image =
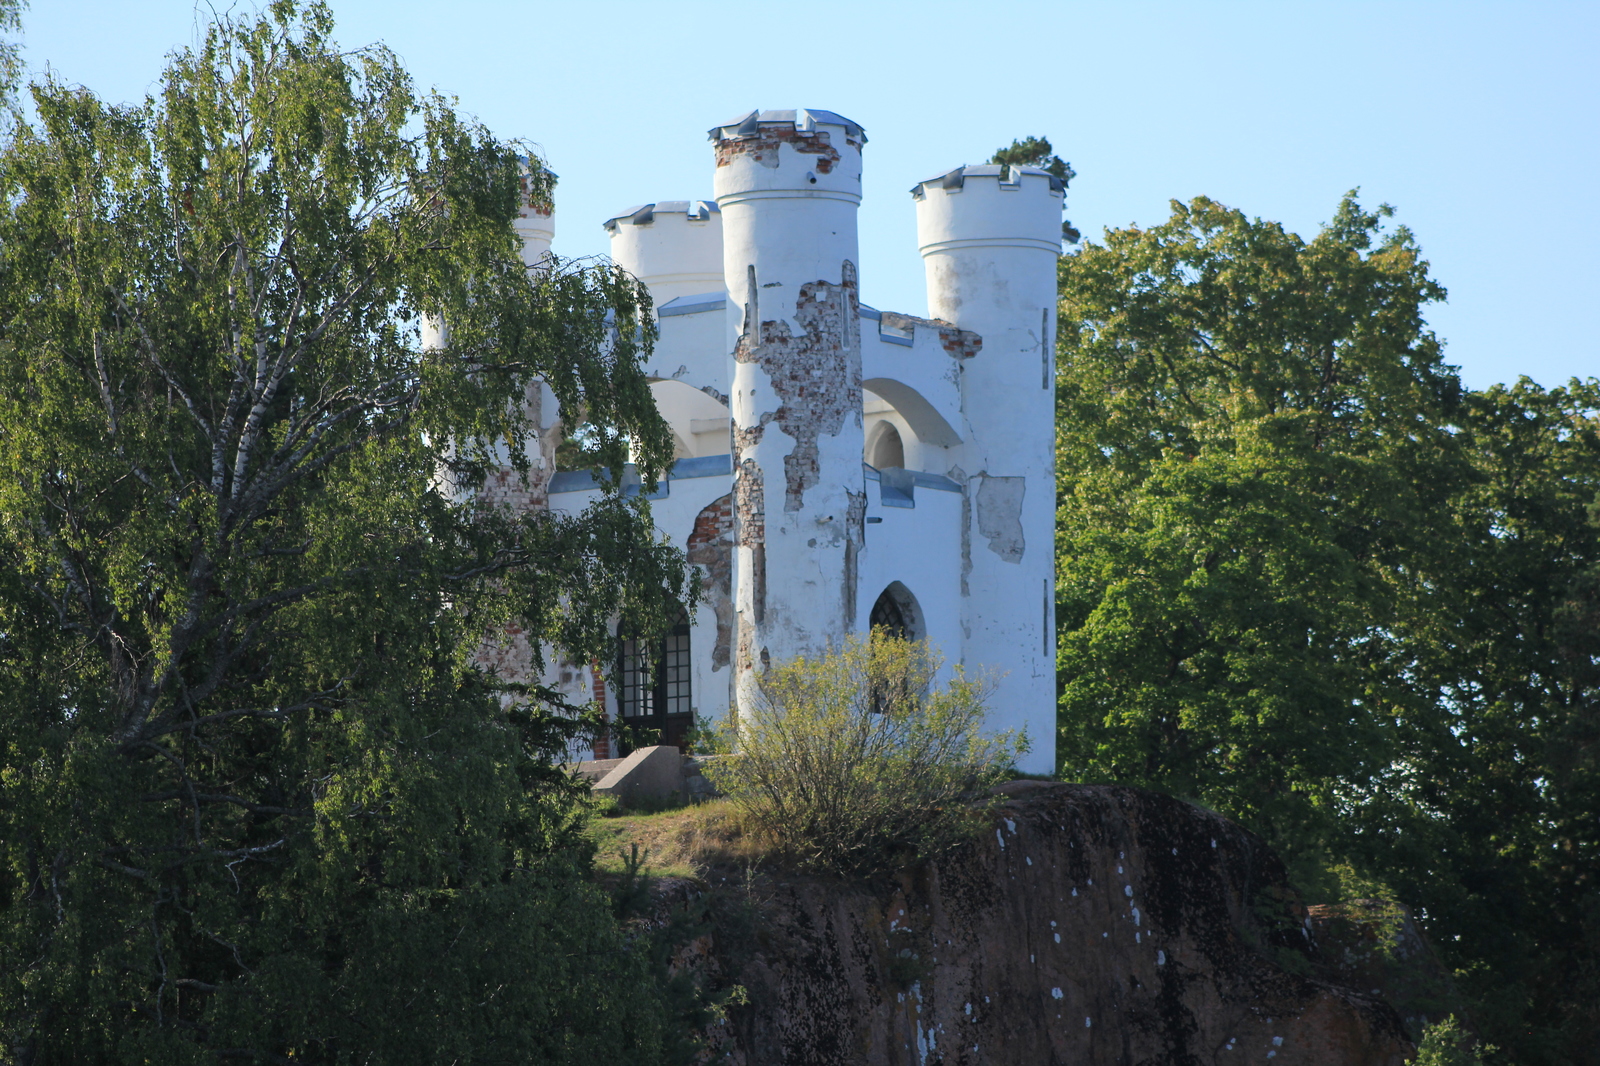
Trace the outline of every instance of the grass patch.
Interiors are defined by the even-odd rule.
[[[692,806],[655,813],[640,813],[622,809],[597,809],[586,831],[597,847],[596,866],[603,873],[623,874],[627,871],[637,846],[641,872],[656,877],[688,877],[711,881],[713,873],[740,870],[759,864],[766,851],[746,832],[741,815],[726,800],[715,799]]]

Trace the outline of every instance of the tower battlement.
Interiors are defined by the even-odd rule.
[[[722,222],[720,208],[709,200],[663,201],[634,207],[602,223],[611,237],[611,258],[648,286],[657,307],[681,296],[696,295],[722,289]]]
[[[1061,254],[1061,217],[1065,187],[1061,179],[1036,167],[989,165],[959,167],[916,184],[911,190],[918,217],[919,247],[924,256],[969,245],[1031,247],[1054,256]]]
[[[716,142],[760,137],[763,128],[780,128],[788,125],[797,135],[804,136],[814,134],[820,126],[835,126],[843,129],[847,138],[852,139],[857,149],[866,142],[865,130],[858,124],[834,112],[816,109],[788,109],[784,110],[754,110],[730,122],[713,127],[708,132],[708,138]]]
[[[722,209],[747,200],[766,198],[795,199],[800,198],[837,199],[858,205],[861,198],[862,149],[867,139],[860,125],[830,111],[802,110],[753,111],[731,123],[711,128],[708,135],[714,144],[716,197]]]
[[[521,252],[524,263],[531,269],[539,268],[545,261],[554,237],[553,207],[544,192],[533,186],[529,179],[529,159],[519,156],[521,175],[521,193],[518,204],[518,214],[513,226],[521,242]]]

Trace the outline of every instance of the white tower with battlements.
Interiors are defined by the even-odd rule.
[[[736,615],[735,684],[740,709],[749,706],[755,672],[771,662],[820,653],[840,642],[856,622],[857,568],[865,514],[856,214],[860,202],[863,135],[861,127],[829,111],[758,111],[709,132],[715,147],[715,196],[723,217],[723,281],[731,300],[733,465]]]
[[[524,178],[524,191],[519,204],[518,215],[512,224],[521,242],[521,256],[526,266],[531,269],[544,267],[554,236],[553,206],[547,202],[542,202],[528,193],[526,178]]]
[[[606,221],[604,225],[611,238],[611,258],[647,286],[657,308],[677,298],[723,290],[723,240],[721,215],[716,203],[701,201],[666,201],[642,205]]]
[[[962,581],[964,611],[962,661],[1009,664],[993,701],[997,727],[1027,729],[1031,741],[1053,751],[1055,722],[1054,541],[1055,507],[1054,442],[1054,331],[1064,192],[1062,180],[1032,166],[965,166],[914,186],[919,246],[924,261],[930,315],[982,337],[981,355],[964,363],[961,389],[965,431],[963,458],[968,504],[964,535],[971,545]]]

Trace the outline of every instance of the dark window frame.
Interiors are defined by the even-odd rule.
[[[900,603],[896,599],[886,587],[874,603],[869,615],[869,632],[875,632],[882,629],[891,637],[907,639],[911,636],[911,626]]]
[[[660,638],[649,642],[636,637],[619,636],[617,658],[617,708],[619,720],[635,731],[650,730],[656,733],[656,743],[677,744],[681,747],[694,719],[692,701],[692,650],[691,627],[687,616],[680,614],[679,620]],[[632,747],[623,740],[619,754],[626,755]]]

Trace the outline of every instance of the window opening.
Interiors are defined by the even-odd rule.
[[[693,724],[690,623],[681,610],[677,621],[662,638],[652,641],[629,636],[619,640],[617,693],[619,715],[640,744],[674,744],[683,748]],[[621,755],[629,754],[633,747],[625,739],[619,746]]]
[[[875,602],[869,616],[871,639],[885,638],[910,639],[910,632],[901,606],[886,588]],[[895,700],[896,696],[904,696],[904,692],[898,692],[890,685],[880,681],[873,684],[869,696],[869,710],[873,713],[883,713]]]
[[[909,628],[900,604],[885,590],[877,599],[870,613],[869,622],[871,630],[875,634],[882,630],[887,636],[904,639],[909,638]]]

